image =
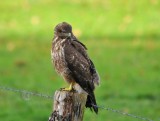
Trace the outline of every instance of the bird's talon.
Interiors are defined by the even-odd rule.
[[[61,88],[62,91],[72,91],[74,89],[70,88]]]
[[[73,84],[72,82],[68,88],[61,88],[62,91],[73,91],[74,89],[73,88]]]

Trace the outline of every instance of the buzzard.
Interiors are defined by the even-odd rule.
[[[79,41],[77,39],[73,34],[72,31],[72,26],[69,24],[65,22],[62,22],[57,25],[54,30],[54,37],[53,39],[51,53],[52,61],[54,65],[55,69],[63,78],[66,81],[70,84],[69,88],[65,88],[62,90],[66,90],[70,91],[73,89],[80,93],[82,91],[88,94],[87,98],[86,107],[88,107],[92,110],[93,109],[95,113],[98,113],[98,110],[94,93],[95,85],[99,85],[99,76],[97,72],[93,63],[89,57],[86,51],[87,49],[85,45]]]

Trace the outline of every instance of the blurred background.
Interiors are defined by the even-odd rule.
[[[87,46],[89,54],[95,64],[101,78],[101,84],[95,91],[98,104],[120,110],[124,112],[147,117],[156,120],[160,120],[160,35],[160,0],[142,0],[138,1],[128,0],[72,0],[7,0],[1,1],[0,8],[0,86],[8,87],[53,95],[55,90],[68,86],[61,77],[58,76],[52,67],[50,54],[51,44],[53,36],[53,29],[56,24],[65,21],[72,25],[74,34]],[[52,100],[38,97],[0,90],[0,120],[7,121],[47,121],[52,111]],[[84,121],[132,121],[139,120],[108,111],[100,109],[98,116],[86,108],[84,119]]]

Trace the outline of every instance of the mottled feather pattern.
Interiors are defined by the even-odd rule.
[[[58,38],[55,38],[52,44],[52,51],[51,55],[52,57],[52,61],[54,64],[54,66],[58,74],[59,74],[69,83],[73,80],[71,76],[70,75],[70,70],[68,69],[67,64],[65,60],[64,51],[65,44],[63,43],[65,43],[65,39],[64,39],[61,41],[58,40]]]
[[[74,47],[76,47],[74,48],[78,50],[77,51],[81,53],[85,58],[88,62],[88,63],[90,66],[90,70],[93,75],[93,80],[94,84],[99,85],[100,81],[99,75],[95,68],[94,64],[93,63],[90,59],[86,51],[87,47],[86,49],[85,45],[78,41],[74,39],[74,41],[71,41],[71,45]],[[83,64],[82,66],[84,66]]]
[[[66,81],[69,83],[75,82],[74,83],[74,89],[78,92],[86,91],[84,92],[88,94],[86,105],[86,107],[88,107],[92,109],[97,113],[98,113],[98,108],[92,105],[97,105],[94,93],[95,85],[98,85],[99,83],[99,76],[97,72],[93,63],[89,57],[86,51],[87,49],[85,45],[79,41],[77,39],[73,34],[72,31],[71,25],[70,25],[65,22],[58,24],[55,28],[55,36],[53,40],[51,53],[52,59],[55,69],[64,79]]]

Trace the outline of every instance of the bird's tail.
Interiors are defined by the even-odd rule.
[[[87,96],[86,108],[87,107],[89,107],[91,110],[92,112],[92,108],[97,115],[98,113],[98,109],[95,97],[94,92],[93,92],[91,93]]]

